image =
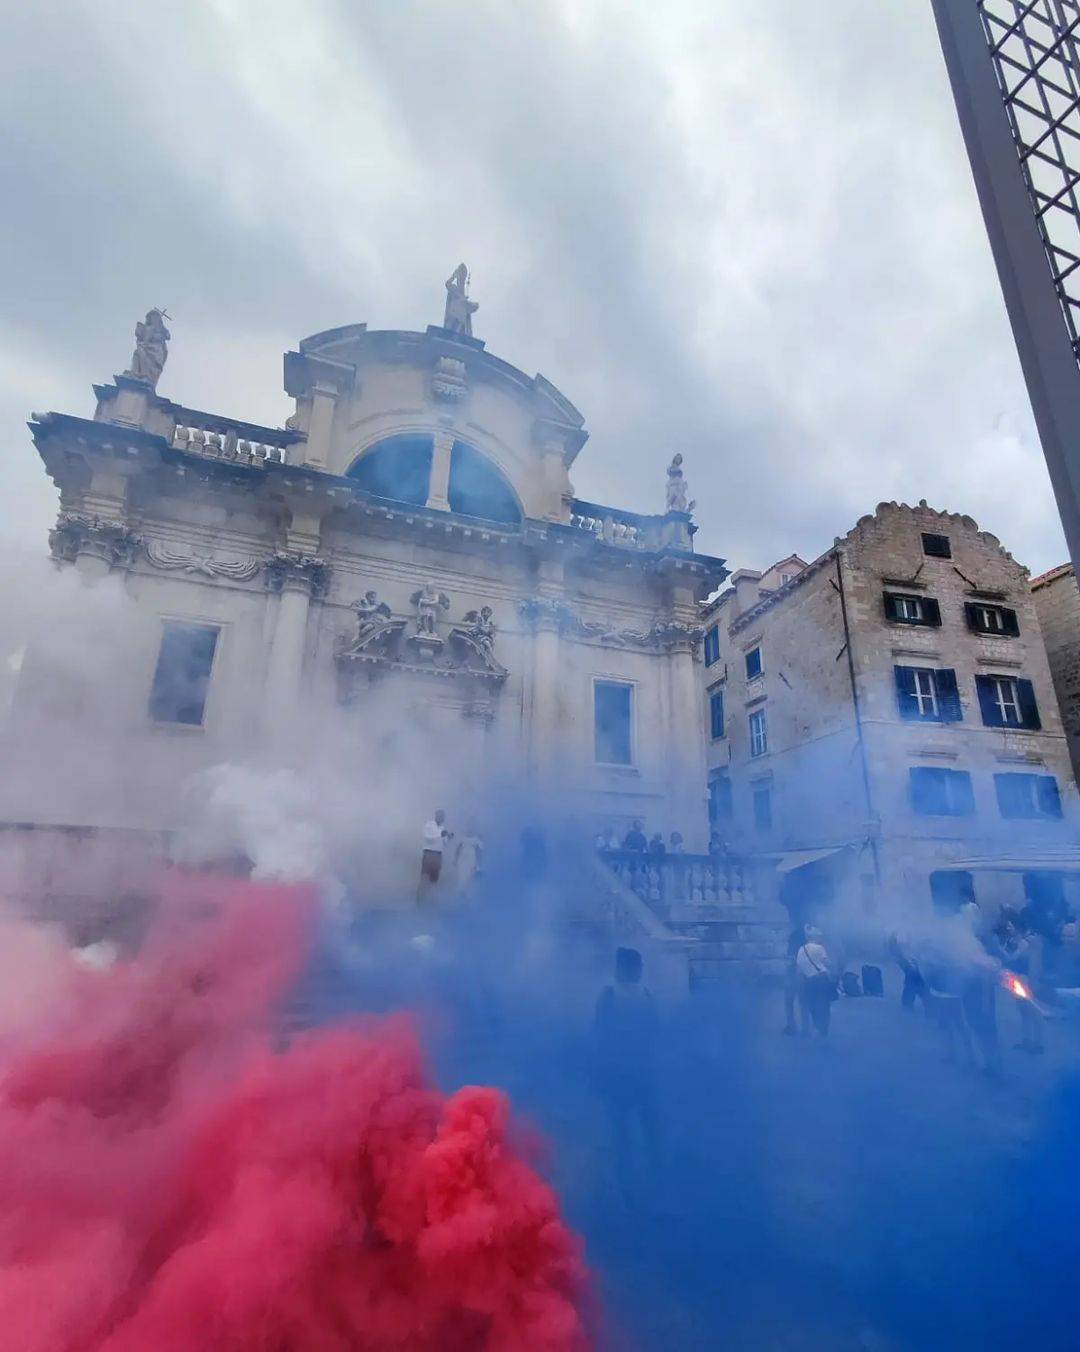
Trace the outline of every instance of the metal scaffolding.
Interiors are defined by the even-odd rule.
[[[931,0],[975,183],[1044,452],[1073,562],[1080,576],[1080,0]]]
[[[978,0],[991,57],[1012,131],[1025,181],[1074,350],[1080,360],[1080,207],[1076,191],[1080,178],[1080,69],[1077,50],[1080,4],[1074,0]]]

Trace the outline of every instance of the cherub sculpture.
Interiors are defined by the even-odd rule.
[[[463,620],[462,630],[487,657],[493,658],[493,651],[497,628],[492,618],[493,612],[490,606],[485,605],[479,611],[473,610],[466,613]]]
[[[449,609],[450,604],[449,597],[438,589],[435,583],[429,581],[425,586],[413,593],[410,599],[416,610],[416,634],[433,637],[437,636],[437,622],[439,611]]]
[[[354,643],[360,644],[368,638],[392,618],[392,611],[387,603],[379,601],[375,590],[369,589],[362,597],[353,603],[353,608],[357,614],[357,630]]]

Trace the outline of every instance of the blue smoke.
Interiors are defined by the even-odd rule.
[[[783,1002],[779,985],[728,982],[658,1006],[660,1035],[645,1068],[659,1115],[659,1158],[632,1129],[627,1158],[614,1148],[613,1119],[598,1069],[593,1009],[612,976],[614,940],[581,924],[571,903],[582,884],[582,860],[515,847],[490,864],[470,904],[337,915],[297,1001],[304,1021],[323,1022],[357,1011],[414,1010],[442,1087],[484,1082],[501,1086],[551,1145],[547,1166],[570,1220],[583,1236],[605,1310],[605,1346],[622,1349],[826,1349],[830,1352],[1029,1347],[1054,1351],[1078,1346],[1072,1291],[1077,1269],[1076,1145],[1080,1106],[1070,1029],[1051,1028],[1049,1064],[1010,1056],[1000,1081],[944,1062],[937,1033],[921,1013],[901,1010],[899,971],[887,968],[885,999],[840,999],[829,1043],[782,1036]],[[1006,1048],[1020,1032],[1010,999],[1000,994],[998,1015]],[[638,1066],[638,1047],[628,1046],[626,1064]]]

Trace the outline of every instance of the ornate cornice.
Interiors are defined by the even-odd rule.
[[[79,556],[94,557],[107,563],[109,567],[131,568],[143,539],[125,522],[62,510],[49,537],[50,552],[57,561],[74,563]]]
[[[325,595],[329,582],[329,567],[324,559],[296,552],[278,551],[265,561],[268,589],[279,593],[288,590],[305,592],[313,597],[320,597]]]
[[[672,651],[685,647],[694,653],[704,637],[704,628],[670,619],[657,620],[648,630],[621,629],[601,622],[585,620],[564,601],[541,597],[529,597],[518,602],[519,613],[527,624],[536,629],[555,629],[566,637],[590,639],[605,645]]]

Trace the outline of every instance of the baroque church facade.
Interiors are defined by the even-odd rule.
[[[448,279],[445,321],[423,332],[371,331],[360,323],[312,335],[284,357],[284,383],[296,409],[281,429],[184,407],[157,393],[170,335],[158,310],[139,325],[130,370],[99,387],[93,419],[52,412],[35,416],[29,426],[45,469],[60,490],[60,513],[50,540],[53,556],[89,580],[115,574],[145,621],[126,666],[127,743],[174,781],[280,738],[294,708],[369,721],[380,736],[398,719],[421,740],[432,768],[432,793],[451,781],[478,794],[491,766],[534,786],[557,786],[561,804],[588,828],[645,818],[654,829],[683,831],[689,849],[703,849],[707,833],[698,604],[728,576],[723,560],[695,553],[680,456],[669,467],[665,511],[643,515],[575,498],[569,474],[587,439],[582,413],[542,375],[532,377],[489,353],[473,334],[464,268]],[[153,807],[150,795],[130,825],[169,827],[167,806]]]

